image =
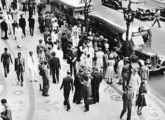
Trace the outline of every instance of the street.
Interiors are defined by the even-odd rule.
[[[146,20],[147,21],[143,21],[149,26],[150,26],[152,33],[152,49],[158,54],[165,56],[164,48],[165,42],[164,37],[165,39],[165,22],[160,21],[160,23],[162,27],[160,28],[157,27],[157,23],[154,27],[151,26],[153,22],[154,21],[150,21]],[[153,74],[155,75],[151,75],[149,83],[150,88],[151,88],[155,95],[159,98],[164,102],[165,98],[165,86],[164,88],[165,82],[165,76],[158,73]],[[138,4],[140,5],[136,4],[136,7],[142,5],[143,5],[153,8],[151,7],[156,8],[165,7],[165,4],[159,3],[160,2],[156,2],[153,0],[145,0],[146,3],[142,3]],[[94,3],[94,7],[96,11],[99,10],[103,9],[106,7],[101,5],[101,0],[95,0]],[[144,0],[140,0],[138,1],[144,2]],[[111,9],[110,7],[109,9]]]
[[[7,78],[4,77],[3,65],[0,63],[0,98],[7,98],[9,105],[12,110],[13,120],[56,120],[54,119],[63,120],[106,120],[110,119],[115,120],[119,120],[121,111],[123,106],[122,97],[122,87],[117,84],[118,80],[116,78],[113,85],[109,85],[104,81],[101,83],[99,93],[100,91],[100,102],[96,104],[91,105],[89,112],[84,113],[84,103],[78,105],[73,103],[73,95],[74,91],[71,91],[69,100],[70,100],[71,107],[70,111],[66,111],[66,110],[63,104],[63,90],[60,91],[60,88],[63,78],[66,77],[66,74],[69,69],[69,64],[68,66],[67,61],[62,58],[63,56],[62,49],[56,51],[57,55],[60,59],[61,63],[60,78],[59,84],[53,84],[50,75],[50,82],[49,97],[43,97],[41,91],[39,91],[39,82],[30,82],[30,75],[26,64],[25,67],[25,75],[24,86],[22,87],[17,84],[17,78],[16,73],[14,70],[14,64],[10,64],[10,72]],[[143,110],[143,114],[140,116],[137,115],[137,107],[133,106],[132,119],[130,120],[164,120],[165,116],[165,105],[164,107],[165,99],[165,86],[164,88],[165,80],[165,76],[158,74],[154,74],[156,75],[151,76],[149,83],[149,91],[146,96],[147,106]],[[29,51],[33,51],[35,56],[37,56],[36,49],[37,44],[38,46],[38,40],[43,39],[43,34],[40,33],[38,27],[38,16],[37,13],[34,17],[36,22],[35,23],[34,36],[30,36],[28,24],[26,27],[26,31],[27,35],[23,39],[23,46],[20,50],[17,46],[14,36],[10,35],[8,40],[0,39],[0,53],[1,55],[4,51],[5,46],[8,48],[13,60],[17,57],[17,53],[21,52],[26,63],[29,55]],[[164,48],[165,40],[164,42],[165,32],[165,23],[161,22],[162,28],[155,27],[151,27],[152,31],[152,47],[157,53],[165,56]],[[100,10],[106,8],[101,5],[101,0],[93,0],[94,6],[94,10]],[[147,21],[147,23],[150,27],[153,21]],[[37,77],[38,81],[42,79],[39,74]],[[26,22],[28,18],[28,14],[25,15]],[[2,106],[0,106],[0,111],[2,110]],[[125,120],[126,118],[126,114],[123,118]],[[154,4],[154,1],[149,4]],[[21,12],[18,13],[21,14]]]

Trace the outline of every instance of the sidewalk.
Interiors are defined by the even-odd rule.
[[[152,0],[156,2],[165,4],[165,0]]]
[[[38,83],[29,83],[29,73],[26,67],[25,74],[24,87],[21,87],[16,84],[17,80],[16,78],[16,74],[14,71],[14,65],[9,66],[11,71],[7,79],[4,78],[2,74],[3,79],[6,83],[5,87],[7,91],[6,91],[5,95],[1,96],[0,97],[6,97],[12,110],[13,116],[13,120],[56,120],[54,119],[61,120],[118,120],[121,112],[123,103],[121,97],[122,92],[121,91],[121,86],[117,85],[118,80],[115,80],[113,85],[108,85],[103,81],[100,87],[100,103],[96,104],[90,106],[90,111],[85,113],[84,112],[84,104],[77,105],[72,103],[73,93],[70,93],[70,97],[71,109],[68,113],[63,106],[63,90],[59,91],[61,84],[62,80],[66,75],[66,71],[70,68],[65,61],[61,59],[61,64],[62,68],[60,71],[60,84],[53,84],[51,78],[50,84],[49,97],[43,97],[40,92]],[[164,103],[162,103],[149,91],[146,96],[147,106],[143,108],[143,113],[140,117],[136,113],[135,108],[132,113],[132,120],[164,120],[165,116],[164,107]],[[27,36],[23,39],[24,43],[24,49],[17,49],[16,46],[15,40],[11,39],[5,41],[0,39],[0,55],[3,51],[3,48],[7,46],[8,47],[13,59],[17,56],[17,52],[20,51],[23,53],[23,58],[27,58],[29,49],[36,53],[36,46],[40,38],[43,38],[43,35],[39,33],[38,28],[36,24],[35,34],[34,37],[29,36],[29,32],[27,32]],[[2,63],[0,64],[1,70],[0,68],[0,73],[3,73]],[[58,51],[60,58],[62,57],[62,52]],[[126,115],[122,118],[126,119]],[[37,24],[37,18],[36,21]]]

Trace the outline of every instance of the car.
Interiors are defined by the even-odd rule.
[[[102,5],[108,6],[112,8],[117,10],[122,8],[122,4],[121,0],[102,0]]]
[[[161,15],[160,20],[161,20],[165,22],[165,8],[161,8],[163,9],[160,9],[160,17]]]
[[[149,8],[145,6],[139,6],[136,11],[136,13],[135,17],[141,20],[153,20],[154,18],[155,12],[156,14],[155,8]]]

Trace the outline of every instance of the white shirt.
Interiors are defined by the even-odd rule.
[[[138,90],[139,86],[140,88],[141,81],[140,76],[136,73],[134,76],[132,73],[131,78],[129,83],[129,87],[130,85],[135,91]]]

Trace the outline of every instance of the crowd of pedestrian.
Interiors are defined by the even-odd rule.
[[[40,39],[38,44],[36,47],[37,58],[32,51],[29,51],[29,55],[26,63],[24,59],[21,52],[18,53],[18,57],[16,58],[14,63],[19,85],[20,83],[23,88],[24,75],[25,69],[25,64],[27,64],[28,69],[30,74],[30,78],[31,82],[39,82],[39,88],[42,92],[42,96],[49,96],[50,79],[52,76],[52,83],[57,85],[60,81],[59,75],[62,66],[61,64],[61,60],[59,55],[59,51],[62,51],[65,62],[70,66],[66,77],[64,77],[60,88],[64,90],[64,103],[67,107],[67,112],[71,108],[70,104],[69,99],[70,90],[74,90],[73,103],[80,104],[84,101],[85,108],[85,112],[89,111],[89,105],[92,104],[99,103],[99,88],[103,78],[107,84],[113,84],[114,80],[119,79],[118,84],[122,85],[123,91],[123,108],[120,119],[128,109],[127,120],[130,120],[131,114],[131,110],[133,105],[138,105],[138,115],[142,114],[142,110],[143,106],[146,106],[145,95],[146,91],[146,86],[149,75],[149,71],[147,66],[147,62],[138,59],[138,58],[134,52],[129,58],[122,56],[121,48],[120,43],[114,46],[110,45],[107,39],[97,33],[90,29],[88,34],[83,35],[83,27],[80,21],[76,21],[75,23],[71,23],[68,21],[66,16],[58,12],[44,12],[40,9],[38,12],[38,19],[40,32],[43,34],[43,39]],[[7,16],[11,15],[11,21],[15,21],[10,23],[5,21],[10,19],[4,19],[1,25],[1,30],[5,32],[3,39],[8,39],[8,33],[9,23],[11,28],[10,32],[14,35],[17,42],[17,46],[18,48],[22,47],[21,41],[22,37],[20,34],[21,33],[26,37],[26,21],[22,14],[21,15],[19,21],[17,18],[16,13],[12,12],[9,10]],[[35,19],[32,17],[35,12],[35,5],[23,3],[23,11],[29,10],[29,19],[28,17],[30,35],[33,36],[34,34]],[[1,57],[1,62],[3,62],[5,78],[9,72],[9,65],[12,60],[10,53],[7,52],[7,47]],[[41,77],[40,79],[38,76],[38,72]],[[137,70],[137,65],[139,66]]]

